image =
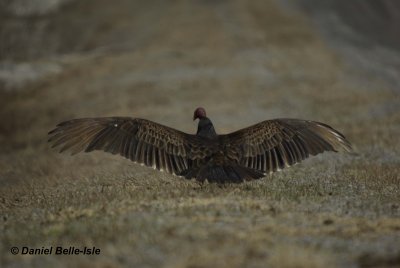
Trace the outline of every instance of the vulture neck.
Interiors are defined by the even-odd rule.
[[[199,136],[207,138],[216,138],[217,136],[216,132],[212,123],[210,119],[206,117],[204,117],[199,119],[198,127],[196,135]]]

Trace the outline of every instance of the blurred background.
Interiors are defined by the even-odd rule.
[[[105,0],[1,0],[0,5],[0,94],[1,110],[0,142],[4,152],[36,144],[47,151],[43,138],[48,130],[57,123],[70,118],[121,115],[147,118],[192,133],[197,127],[191,120],[192,111],[199,106],[204,106],[220,134],[267,119],[278,117],[295,117],[327,122],[351,138],[358,138],[357,148],[371,149],[371,145],[399,132],[400,38],[400,3],[394,0],[314,1],[214,1],[210,0],[176,1],[142,1],[120,0],[111,3]],[[390,157],[395,153],[380,146],[381,157]]]
[[[241,1],[152,1],[148,2],[120,0],[112,4],[102,0],[1,0],[0,5],[0,78],[1,94],[16,94],[33,90],[40,91],[58,108],[69,107],[69,113],[59,117],[66,118],[77,116],[121,113],[139,116],[145,115],[165,121],[167,117],[175,118],[178,113],[173,108],[189,114],[198,105],[205,105],[212,115],[230,120],[239,115],[246,122],[277,116],[293,116],[303,112],[302,116],[315,115],[314,111],[309,112],[302,107],[314,104],[321,107],[317,96],[306,95],[307,87],[322,95],[329,91],[326,102],[335,103],[328,97],[340,83],[344,83],[340,90],[352,95],[354,91],[387,90],[398,91],[400,62],[399,56],[400,40],[400,4],[394,0],[316,1],[252,1],[248,4]],[[225,129],[230,122],[217,122]],[[236,111],[229,117],[221,114]],[[163,110],[161,119],[158,109]]]
[[[339,130],[354,144],[359,157],[326,155],[304,163],[305,174],[330,174],[333,182],[339,173],[344,178],[356,178],[361,171],[363,180],[354,180],[352,187],[347,180],[336,182],[341,191],[318,212],[335,210],[338,214],[377,218],[384,216],[390,219],[400,214],[398,205],[392,207],[399,195],[400,131],[400,1],[394,0],[297,0],[254,0],[250,1],[232,0],[148,0],[0,0],[0,192],[4,194],[0,207],[8,216],[18,222],[45,215],[50,211],[70,206],[76,210],[81,207],[92,209],[93,202],[74,196],[91,182],[117,186],[124,181],[154,192],[161,191],[144,184],[143,177],[153,183],[160,180],[158,173],[137,166],[121,158],[101,154],[81,155],[72,158],[50,150],[46,140],[47,132],[61,121],[79,117],[126,116],[146,118],[191,133],[195,132],[197,125],[191,120],[195,107],[204,106],[220,135],[266,119],[292,117],[324,122]],[[345,248],[334,244],[325,246],[332,254],[338,246],[346,264],[353,264],[353,256],[360,256],[358,265],[379,263],[380,258],[366,256],[362,250],[389,252],[388,264],[400,259],[395,240],[399,229],[390,229],[388,237],[366,242],[359,247],[354,246],[352,237]],[[169,259],[164,255],[146,255],[147,249],[135,248],[144,255],[121,260],[116,258],[115,263],[159,264]],[[180,187],[186,189],[179,196],[202,194],[174,184],[178,179],[163,176],[161,188],[172,191]],[[36,201],[37,191],[63,197],[58,205]],[[50,232],[47,242],[64,241],[71,234]],[[4,241],[11,245],[20,229],[10,227],[13,232],[7,234]],[[297,175],[299,182],[311,182],[307,175]],[[295,173],[283,173],[281,180],[290,180]],[[307,208],[312,211],[324,202],[316,201]],[[286,211],[293,211],[270,196],[270,203],[278,202]],[[116,252],[109,248],[105,255],[115,257]],[[125,228],[115,243],[124,239]],[[114,195],[110,194],[107,200],[120,200]],[[269,180],[265,179],[265,189],[270,189]],[[34,224],[39,228],[43,223],[38,219]],[[40,240],[29,238],[41,247]],[[95,233],[87,239],[96,241]],[[22,206],[31,209],[17,212]],[[141,196],[151,204],[152,198]],[[301,241],[296,244],[300,249],[304,246]],[[304,262],[312,255],[304,254]],[[109,245],[107,240],[96,244]],[[40,207],[32,213],[31,206]],[[96,198],[106,198],[96,192]],[[112,225],[103,224],[106,231]],[[275,264],[286,259],[283,255]],[[122,190],[122,197],[130,191]],[[14,263],[8,254],[8,262]]]

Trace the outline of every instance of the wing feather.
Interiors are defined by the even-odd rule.
[[[114,154],[119,154],[133,161],[161,170],[166,170],[171,173],[175,174],[179,174],[193,166],[188,164],[200,164],[202,159],[206,157],[212,153],[212,149],[202,150],[205,146],[198,137],[165,126],[148,120],[124,117],[106,117],[104,118],[89,118],[75,119],[63,122],[57,125],[55,129],[49,132],[49,142],[52,143],[52,147],[60,147],[60,152],[69,151],[73,154],[80,152],[90,152],[96,150],[100,150]]]
[[[229,152],[234,156],[239,156],[239,163],[247,167],[255,169],[264,172],[273,172],[300,162],[311,155],[315,155],[327,151],[332,151],[336,152],[340,150],[351,152],[351,145],[343,135],[328,125],[319,122],[294,119],[276,119],[262,122],[244,129],[225,135],[230,147]]]

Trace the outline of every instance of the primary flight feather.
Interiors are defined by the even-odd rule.
[[[53,147],[61,147],[60,152],[68,150],[74,154],[80,152],[90,152],[96,150],[100,150],[114,154],[119,154],[135,162],[190,179],[195,178],[200,181],[219,182],[239,182],[261,178],[267,174],[295,164],[308,157],[327,151],[351,151],[351,145],[342,134],[326,124],[312,121],[296,119],[277,119],[264,121],[249,127],[224,135],[217,135],[213,125],[203,108],[196,108],[193,119],[199,119],[197,133],[193,135],[144,119],[125,117],[86,118],[69,120],[58,124],[56,128],[49,132],[49,140]]]

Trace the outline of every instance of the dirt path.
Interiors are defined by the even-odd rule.
[[[0,207],[0,267],[67,267],[71,266],[126,267],[244,267],[321,267],[382,266],[398,265],[400,261],[400,177],[400,135],[399,91],[396,85],[399,50],[379,43],[374,47],[360,46],[342,35],[332,35],[332,22],[321,24],[318,16],[325,7],[311,11],[305,6],[300,8],[287,1],[285,5],[270,1],[154,1],[71,1],[44,11],[23,9],[2,4],[1,8],[0,85]],[[193,109],[204,105],[219,133],[226,133],[269,118],[292,117],[326,122],[344,133],[356,148],[358,155],[323,154],[294,167],[258,181],[239,185],[202,185],[136,165],[124,159],[101,153],[83,154],[72,157],[52,151],[46,142],[46,133],[59,122],[70,118],[119,115],[147,118],[192,133],[197,125],[191,121]],[[101,249],[100,256],[14,256],[9,251],[12,246],[46,247],[51,246],[94,246]],[[386,68],[372,68],[374,62]],[[375,37],[366,34],[368,41]]]

